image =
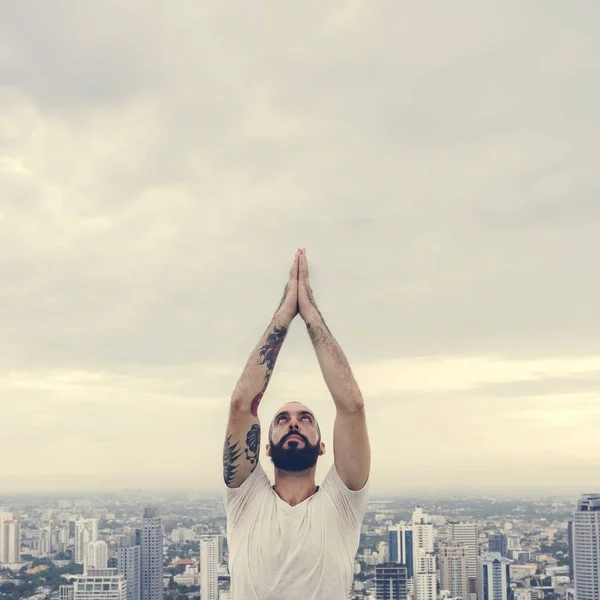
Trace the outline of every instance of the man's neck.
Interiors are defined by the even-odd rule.
[[[282,500],[291,506],[296,506],[314,494],[318,489],[315,484],[315,467],[305,471],[297,472],[282,471],[275,468],[275,484],[273,487],[275,491]]]

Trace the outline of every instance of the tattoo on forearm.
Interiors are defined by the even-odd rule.
[[[223,453],[223,474],[225,482],[228,485],[232,483],[240,465],[237,462],[242,453],[239,447],[239,443],[237,442],[231,445],[231,435],[226,438]]]
[[[258,408],[269,382],[274,369],[277,358],[284,340],[287,334],[287,327],[283,326],[275,326],[274,330],[267,338],[265,345],[259,351],[259,365],[266,365],[267,369],[265,375],[262,390],[256,395],[251,404],[251,414],[256,417]]]

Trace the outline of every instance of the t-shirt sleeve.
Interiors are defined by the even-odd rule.
[[[347,534],[353,534],[360,531],[361,524],[367,509],[370,479],[366,483],[361,490],[355,491],[349,489],[341,479],[334,464],[332,465],[323,482],[322,489],[332,498],[337,514],[342,526]]]
[[[249,503],[256,501],[257,497],[266,490],[270,490],[271,484],[259,461],[256,468],[244,482],[237,488],[230,488],[223,481],[223,497],[227,519],[228,527],[235,527],[240,518],[248,507]]]

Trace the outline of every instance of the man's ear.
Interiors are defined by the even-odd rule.
[[[320,451],[319,455],[321,455],[321,456],[325,454],[326,450],[325,444],[321,442],[320,447]]]
[[[270,445],[268,442],[265,447],[266,455],[269,456],[270,456]]]

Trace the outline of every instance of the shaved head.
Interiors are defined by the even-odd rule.
[[[281,413],[286,411],[289,405],[299,405],[312,414],[314,418],[319,437],[319,440],[321,440],[321,432],[320,427],[316,418],[313,411],[309,409],[306,405],[298,401],[290,401],[277,410],[270,424],[269,431],[269,439],[271,439],[274,424],[277,417]]]

